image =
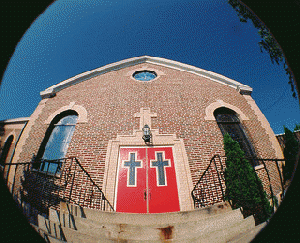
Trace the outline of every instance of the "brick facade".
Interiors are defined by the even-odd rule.
[[[81,113],[78,118],[83,120],[77,123],[73,136],[68,149],[67,156],[75,156],[98,184],[102,187],[105,176],[105,164],[109,142],[116,139],[118,135],[132,135],[134,130],[139,130],[140,118],[134,116],[143,108],[148,108],[158,116],[151,118],[151,129],[157,129],[160,134],[174,134],[178,139],[182,139],[187,157],[192,183],[194,185],[208,165],[209,161],[215,154],[224,155],[222,133],[214,119],[206,119],[213,114],[207,114],[209,105],[216,103],[219,107],[229,105],[242,113],[238,115],[248,137],[254,147],[259,158],[283,158],[279,145],[274,144],[274,139],[278,143],[273,132],[248,92],[240,92],[230,84],[217,82],[208,75],[199,75],[187,70],[176,68],[157,62],[140,62],[98,74],[91,75],[87,78],[78,77],[85,81],[75,82],[56,92],[53,97],[44,95],[43,99],[31,117],[29,127],[25,133],[20,151],[13,162],[26,162],[31,161],[33,155],[37,154],[49,124],[49,119],[62,110],[72,110],[72,107],[77,106],[86,113],[86,120]],[[147,70],[154,71],[159,75],[155,80],[147,82],[136,81],[131,76],[137,70]],[[275,166],[269,166],[274,178],[278,178]],[[262,176],[262,181],[266,177]]]

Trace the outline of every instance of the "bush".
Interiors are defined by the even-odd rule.
[[[229,201],[234,209],[242,207],[244,216],[246,217],[252,214],[255,217],[256,223],[261,223],[268,219],[271,215],[272,209],[266,195],[261,182],[252,166],[244,157],[245,156],[238,143],[231,138],[227,133],[224,137],[224,147],[226,156],[225,183],[226,187],[225,196],[225,200]]]

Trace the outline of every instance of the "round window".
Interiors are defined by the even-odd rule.
[[[133,76],[136,80],[143,81],[149,81],[154,79],[158,76],[157,75],[154,71],[149,71],[143,70],[145,71],[138,71],[133,74]]]

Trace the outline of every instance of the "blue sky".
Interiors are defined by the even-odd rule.
[[[273,130],[276,134],[283,133],[283,125],[293,130],[296,123],[300,123],[299,101],[293,98],[288,81],[282,66],[273,65],[267,53],[261,53],[258,44],[260,40],[256,30],[251,23],[240,23],[236,13],[226,0],[158,0],[95,1],[75,0],[58,0],[39,16],[26,32],[18,44],[4,74],[0,94],[0,120],[30,116],[40,100],[39,92],[70,77],[102,66],[111,63],[132,57],[145,55],[162,57],[185,63],[226,76],[253,88],[252,96],[269,121]]]

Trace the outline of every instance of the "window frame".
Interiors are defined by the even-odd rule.
[[[35,159],[34,158],[35,164],[33,167],[34,169],[44,173],[46,172],[52,174],[56,174],[60,172],[59,166],[58,165],[54,172],[49,171],[49,164],[53,163],[54,164],[58,164],[64,160],[65,158],[57,158],[52,160],[46,159],[43,158],[45,154],[47,146],[48,143],[56,127],[61,126],[74,126],[74,130],[71,133],[73,134],[68,133],[68,136],[70,136],[69,140],[66,146],[68,146],[71,141],[73,136],[76,129],[76,125],[78,121],[79,116],[77,112],[73,110],[68,110],[61,113],[54,117],[54,118],[46,130],[44,138],[40,146],[39,150]],[[76,115],[77,117],[76,121],[74,125],[58,124],[64,118],[72,115]],[[64,157],[67,153],[67,147]],[[44,169],[47,167],[47,170]]]
[[[252,162],[253,160],[253,166],[254,166],[258,165],[254,158],[257,158],[255,149],[248,137],[242,124],[236,112],[230,109],[225,107],[217,108],[214,112],[214,116],[223,136],[223,138],[226,133],[228,133],[232,139],[238,142],[241,148],[244,152],[245,154],[245,158],[249,158]],[[239,139],[236,139],[227,131],[230,130],[225,127],[229,125],[229,126],[232,126],[233,130],[235,130],[235,136]],[[228,115],[232,116],[232,120],[228,121],[220,119],[219,115]]]

